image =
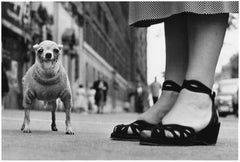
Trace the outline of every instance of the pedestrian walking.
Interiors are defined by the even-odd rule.
[[[143,88],[141,83],[138,83],[136,90],[135,101],[135,111],[138,113],[143,113],[144,109],[144,95]]]
[[[238,100],[239,96],[238,98],[238,92],[239,88],[237,88],[237,90],[233,95],[232,106],[233,104],[233,110],[236,117],[238,117]]]
[[[165,31],[166,53],[166,62],[165,81],[162,87],[162,92],[158,102],[150,108],[144,113],[139,115],[136,122],[126,125],[117,125],[114,129],[111,138],[124,140],[141,139],[139,144],[158,145],[211,145],[216,143],[218,135],[220,124],[214,104],[215,93],[211,91],[214,81],[214,75],[217,62],[223,42],[230,12],[238,13],[238,1],[229,1],[225,2],[221,1],[198,1],[186,2],[182,1],[180,2],[134,2],[130,3],[129,21],[132,26],[137,27],[146,27],[157,23],[164,22]]]
[[[107,98],[108,86],[107,82],[103,79],[103,76],[99,76],[99,80],[95,81],[93,85],[93,90],[94,88],[96,92],[95,95],[95,104],[96,104],[98,108],[97,112],[98,114],[102,114],[103,113],[103,109],[106,103]]]
[[[87,112],[87,104],[86,91],[82,84],[80,84],[77,89],[76,92],[75,106],[75,110],[78,112]]]
[[[97,106],[93,103],[95,103],[94,99],[95,97],[95,93],[96,93],[95,89],[94,89],[90,87],[89,87],[87,91],[88,106],[88,110],[90,114],[91,113],[95,110],[93,109]]]
[[[161,84],[157,81],[157,77],[155,76],[154,82],[150,85],[151,95],[152,93],[152,98],[154,105],[157,101],[159,96],[159,91],[161,88]]]

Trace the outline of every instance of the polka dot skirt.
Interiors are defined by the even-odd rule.
[[[227,2],[219,1],[197,1],[187,2],[183,1],[179,2],[159,2],[155,1],[157,2],[130,2],[129,13],[129,24],[133,26],[139,27],[143,27],[147,26],[164,21],[164,19],[171,16],[172,15],[185,12],[189,12],[199,14],[207,14],[228,13],[238,13],[238,1],[225,1]]]

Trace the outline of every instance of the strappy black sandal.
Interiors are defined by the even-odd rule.
[[[212,145],[216,144],[220,126],[220,123],[218,119],[218,115],[217,111],[214,106],[214,103],[215,93],[213,92],[206,86],[200,82],[195,80],[185,80],[182,86],[182,89],[185,88],[189,90],[194,92],[205,93],[209,95],[212,101],[212,115],[209,124],[203,129],[201,131],[197,132],[192,128],[191,127],[183,126],[175,124],[161,125],[156,126],[151,130],[151,134],[150,138],[146,133],[143,132],[141,133],[140,144],[145,145],[181,145],[185,146],[190,145]],[[173,137],[167,137],[165,133],[165,131],[171,132],[172,136]]]
[[[155,124],[151,124],[146,122],[142,120],[138,120],[130,124],[126,125],[123,124],[115,126],[111,135],[110,138],[114,140],[123,140],[134,141],[138,141],[140,138],[140,133],[144,130],[150,130],[155,126],[156,126]],[[181,91],[181,86],[180,86],[176,83],[172,81],[168,80],[166,80],[163,84],[162,90],[168,91],[172,91],[179,92]],[[131,131],[131,133],[128,132]]]

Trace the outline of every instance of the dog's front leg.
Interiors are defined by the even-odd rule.
[[[57,105],[56,100],[54,101],[48,102],[48,103],[51,107],[52,112],[50,113],[52,113],[52,117],[51,130],[54,131],[58,131],[57,127],[56,126],[56,118],[55,114],[57,107]]]
[[[65,120],[66,128],[66,134],[73,135],[74,133],[74,132],[71,125],[71,108],[67,107],[65,111],[66,111],[66,122]]]
[[[25,112],[24,117],[24,122],[23,122],[21,130],[24,132],[22,133],[31,133],[30,126],[30,109],[28,108],[24,108]]]
[[[35,99],[35,97],[34,93],[30,90],[26,91],[26,92],[23,99],[24,115],[24,119],[21,129],[23,132],[24,133],[31,133],[30,126],[30,108],[34,99]]]
[[[75,134],[74,133],[74,132],[71,125],[71,115],[72,101],[72,97],[70,91],[66,90],[66,92],[65,90],[61,98],[61,99],[63,103],[65,108],[66,118],[65,125],[66,123],[66,134],[71,135]]]

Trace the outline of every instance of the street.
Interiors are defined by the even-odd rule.
[[[25,134],[20,131],[21,125],[23,121],[23,110],[2,110],[2,159],[5,160],[238,160],[238,119],[233,116],[229,116],[225,118],[220,118],[221,126],[218,141],[215,146],[196,146],[186,147],[164,146],[141,146],[138,142],[120,141],[114,141],[109,138],[113,128],[116,124],[133,122],[137,115],[133,113],[121,113],[97,115],[98,114],[86,114],[72,113],[72,125],[75,131],[75,135],[65,135],[65,112],[57,112],[56,115],[58,132],[53,132],[50,130],[51,120],[51,115],[50,111],[31,111],[30,114],[31,125],[30,125],[32,133],[30,134]]]

